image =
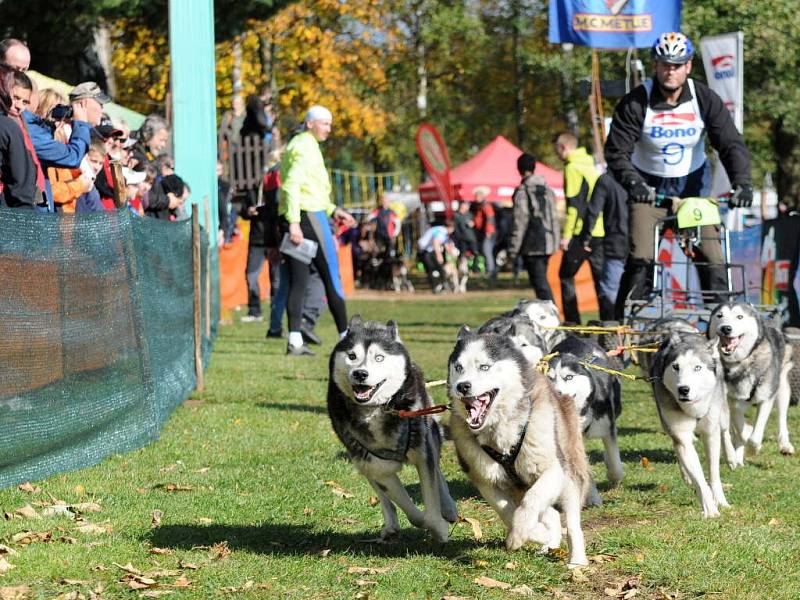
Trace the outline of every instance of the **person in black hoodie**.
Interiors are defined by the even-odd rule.
[[[5,68],[0,71],[0,184],[2,184],[2,200],[0,206],[11,208],[23,208],[34,209],[35,205],[37,189],[36,185],[37,169],[26,147],[20,125],[8,116],[13,104],[12,95],[15,80],[13,70]]]

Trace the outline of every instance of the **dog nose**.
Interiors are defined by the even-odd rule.
[[[719,331],[722,335],[726,336],[730,336],[730,335],[732,331],[732,327],[728,325],[724,325],[720,327],[719,326]]]
[[[461,382],[456,385],[457,390],[460,394],[464,395],[468,395],[471,391],[471,383],[467,382]]]
[[[679,395],[684,397],[689,395],[690,390],[690,386],[680,386],[679,385],[678,390]]]
[[[368,377],[368,371],[361,369],[357,369],[352,372],[352,378],[357,381],[361,382],[365,381]]]

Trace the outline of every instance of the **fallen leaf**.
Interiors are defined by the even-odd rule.
[[[379,504],[379,499],[375,496],[370,496],[368,499],[368,505],[373,507]]]
[[[646,469],[651,470],[655,468],[650,465],[650,463],[649,459],[645,456],[641,456],[641,466]]]
[[[32,493],[39,493],[42,489],[34,485],[29,482],[26,482],[19,485],[18,488],[21,491]]]
[[[66,578],[60,580],[59,583],[61,585],[87,585],[91,582],[87,580],[68,579]]]
[[[480,523],[477,519],[469,517],[462,517],[461,520],[470,524],[473,532],[473,537],[477,540],[482,539],[482,531]]]
[[[44,542],[48,542],[52,541],[52,532],[39,532],[23,531],[11,536],[11,542],[26,545],[39,541]]]
[[[446,596],[442,596],[441,600],[472,600],[468,597],[464,596],[460,596],[444,595]]]
[[[486,576],[479,576],[472,581],[477,584],[489,588],[497,588],[507,590],[511,588],[511,584],[493,579]]]
[[[504,567],[505,568],[509,570],[513,570],[517,569],[517,565],[518,566],[516,562],[510,561],[505,564]]]
[[[75,538],[70,536],[61,536],[55,540],[59,542],[67,544],[77,544],[78,542],[79,541]]]
[[[164,515],[164,512],[158,509],[154,509],[151,514],[151,527],[158,527],[161,523],[161,521]]]
[[[0,600],[25,600],[28,596],[29,589],[27,585],[20,585],[22,586],[6,587],[0,587]]]
[[[362,587],[369,586],[378,585],[377,581],[366,580],[362,579],[356,579],[355,584]]]
[[[228,542],[225,540],[214,545],[209,548],[209,557],[213,560],[225,560],[232,553],[228,546]]]
[[[160,569],[156,569],[156,570],[144,572],[142,576],[150,579],[154,579],[168,577],[175,577],[183,574],[178,570]]]
[[[340,522],[347,525],[354,525],[358,523],[359,522],[355,519],[350,517],[347,517],[339,519]]]
[[[534,592],[532,588],[524,584],[519,586],[514,587],[509,590],[509,593],[523,596],[530,597],[534,596]]]
[[[81,496],[85,494],[85,487],[79,484],[74,487],[74,493],[79,496]]]
[[[178,567],[182,569],[192,570],[196,570],[199,569],[199,566],[193,563],[187,562],[180,560],[178,564]]]
[[[303,515],[305,516],[309,516],[313,514],[314,510],[308,507],[305,507],[303,510]]]
[[[6,554],[10,555],[14,555],[18,554],[17,551],[10,547],[3,544],[0,544],[0,555]]]
[[[607,554],[598,554],[596,555],[592,555],[588,556],[588,561],[595,563],[612,562],[617,559],[615,556]]]
[[[98,535],[110,533],[108,527],[104,527],[88,522],[84,524],[77,527],[77,531],[85,534],[92,535]]]
[[[75,519],[75,514],[70,511],[70,507],[67,505],[61,504],[57,504],[44,508],[41,514],[46,517],[58,516],[62,516],[71,519]]]
[[[83,513],[89,512],[98,513],[102,511],[102,507],[98,503],[92,502],[81,503],[73,504],[69,505],[70,510],[78,512]]]
[[[184,576],[186,575],[182,575],[173,581],[172,586],[178,588],[184,588],[189,587],[192,583]]]
[[[782,522],[781,521],[775,518],[771,518],[768,523],[768,526],[775,526],[780,524]]]
[[[6,511],[3,514],[4,519],[7,520],[11,520],[14,518],[14,514],[10,512]]]
[[[348,574],[382,574],[386,573],[391,569],[388,567],[366,567],[352,566],[347,569]]]
[[[156,547],[154,547],[149,550],[149,554],[162,555],[168,555],[172,553],[173,552],[169,549]]]
[[[156,580],[128,573],[120,579],[120,583],[124,583],[131,589],[138,590],[147,589],[156,585],[157,585]]]
[[[195,490],[193,486],[184,485],[173,483],[169,483],[165,484],[158,484],[153,487],[153,489],[162,489],[168,492],[173,492],[190,491]]]
[[[197,470],[196,469],[196,473],[201,474],[203,474],[209,472],[211,468],[209,467],[204,467]]]
[[[106,571],[109,570],[103,565],[101,564],[93,566],[89,569],[94,572]]]
[[[0,556],[0,575],[4,574],[11,570],[16,567],[8,562],[4,556]]]
[[[319,556],[323,558],[327,557],[331,552],[331,549],[324,549],[320,551]]]
[[[42,518],[40,514],[29,504],[27,504],[21,508],[15,510],[14,513],[21,516],[25,518],[38,519]]]
[[[636,553],[635,556],[635,560],[638,562],[644,562],[645,558],[645,555],[642,553]]]
[[[214,522],[213,519],[206,517],[201,517],[199,518],[198,519],[198,523],[208,525],[208,524],[212,524]]]
[[[135,568],[130,562],[124,565],[119,564],[114,562],[112,565],[130,574],[140,576],[138,575],[142,575],[142,572]]]
[[[56,596],[51,600],[86,600],[86,598],[81,592],[77,591],[66,592]]]
[[[588,568],[574,568],[570,573],[573,583],[588,583],[590,580],[588,576]]]
[[[661,484],[658,489],[662,493],[666,493],[669,489],[667,485],[665,484]]]
[[[480,568],[484,568],[489,566],[489,562],[485,560],[479,559],[477,559],[472,561],[472,565],[475,567]]]
[[[139,593],[139,597],[144,598],[159,598],[166,595],[172,594],[174,592],[171,590],[147,590]]]

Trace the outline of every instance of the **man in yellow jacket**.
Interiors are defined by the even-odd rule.
[[[304,343],[301,328],[303,302],[310,274],[310,262],[313,263],[323,282],[328,304],[340,335],[347,330],[347,316],[338,262],[336,245],[329,222],[329,217],[348,227],[356,226],[356,220],[346,211],[334,204],[331,199],[331,185],[319,144],[327,139],[331,132],[332,116],[329,110],[321,106],[313,106],[306,113],[303,130],[288,143],[281,162],[281,190],[278,210],[282,227],[291,244],[298,247],[307,239],[318,243],[316,252],[308,263],[289,249],[282,247],[289,274],[289,291],[287,305],[289,332],[287,354],[295,356],[314,355]]]
[[[584,260],[589,259],[596,293],[601,306],[601,314],[607,314],[601,303],[609,303],[608,309],[613,314],[613,299],[607,299],[603,296],[599,287],[604,267],[603,243],[604,229],[601,214],[591,232],[591,243],[586,249],[579,238],[583,228],[583,221],[595,183],[600,175],[591,156],[584,147],[579,147],[577,137],[568,131],[557,135],[554,143],[556,152],[565,163],[564,176],[564,191],[567,203],[566,217],[561,236],[561,248],[564,252],[559,272],[563,308],[565,321],[577,324],[581,323],[575,287],[575,275]]]

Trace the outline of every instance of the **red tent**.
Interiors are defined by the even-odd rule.
[[[474,189],[484,185],[490,189],[488,199],[496,202],[511,199],[514,190],[521,180],[516,167],[516,162],[522,151],[502,136],[499,136],[470,159],[451,170],[450,176],[454,200],[474,200]],[[542,174],[557,196],[563,196],[563,173],[538,162],[534,173]],[[442,201],[433,183],[429,181],[419,185],[420,199],[424,202]]]

